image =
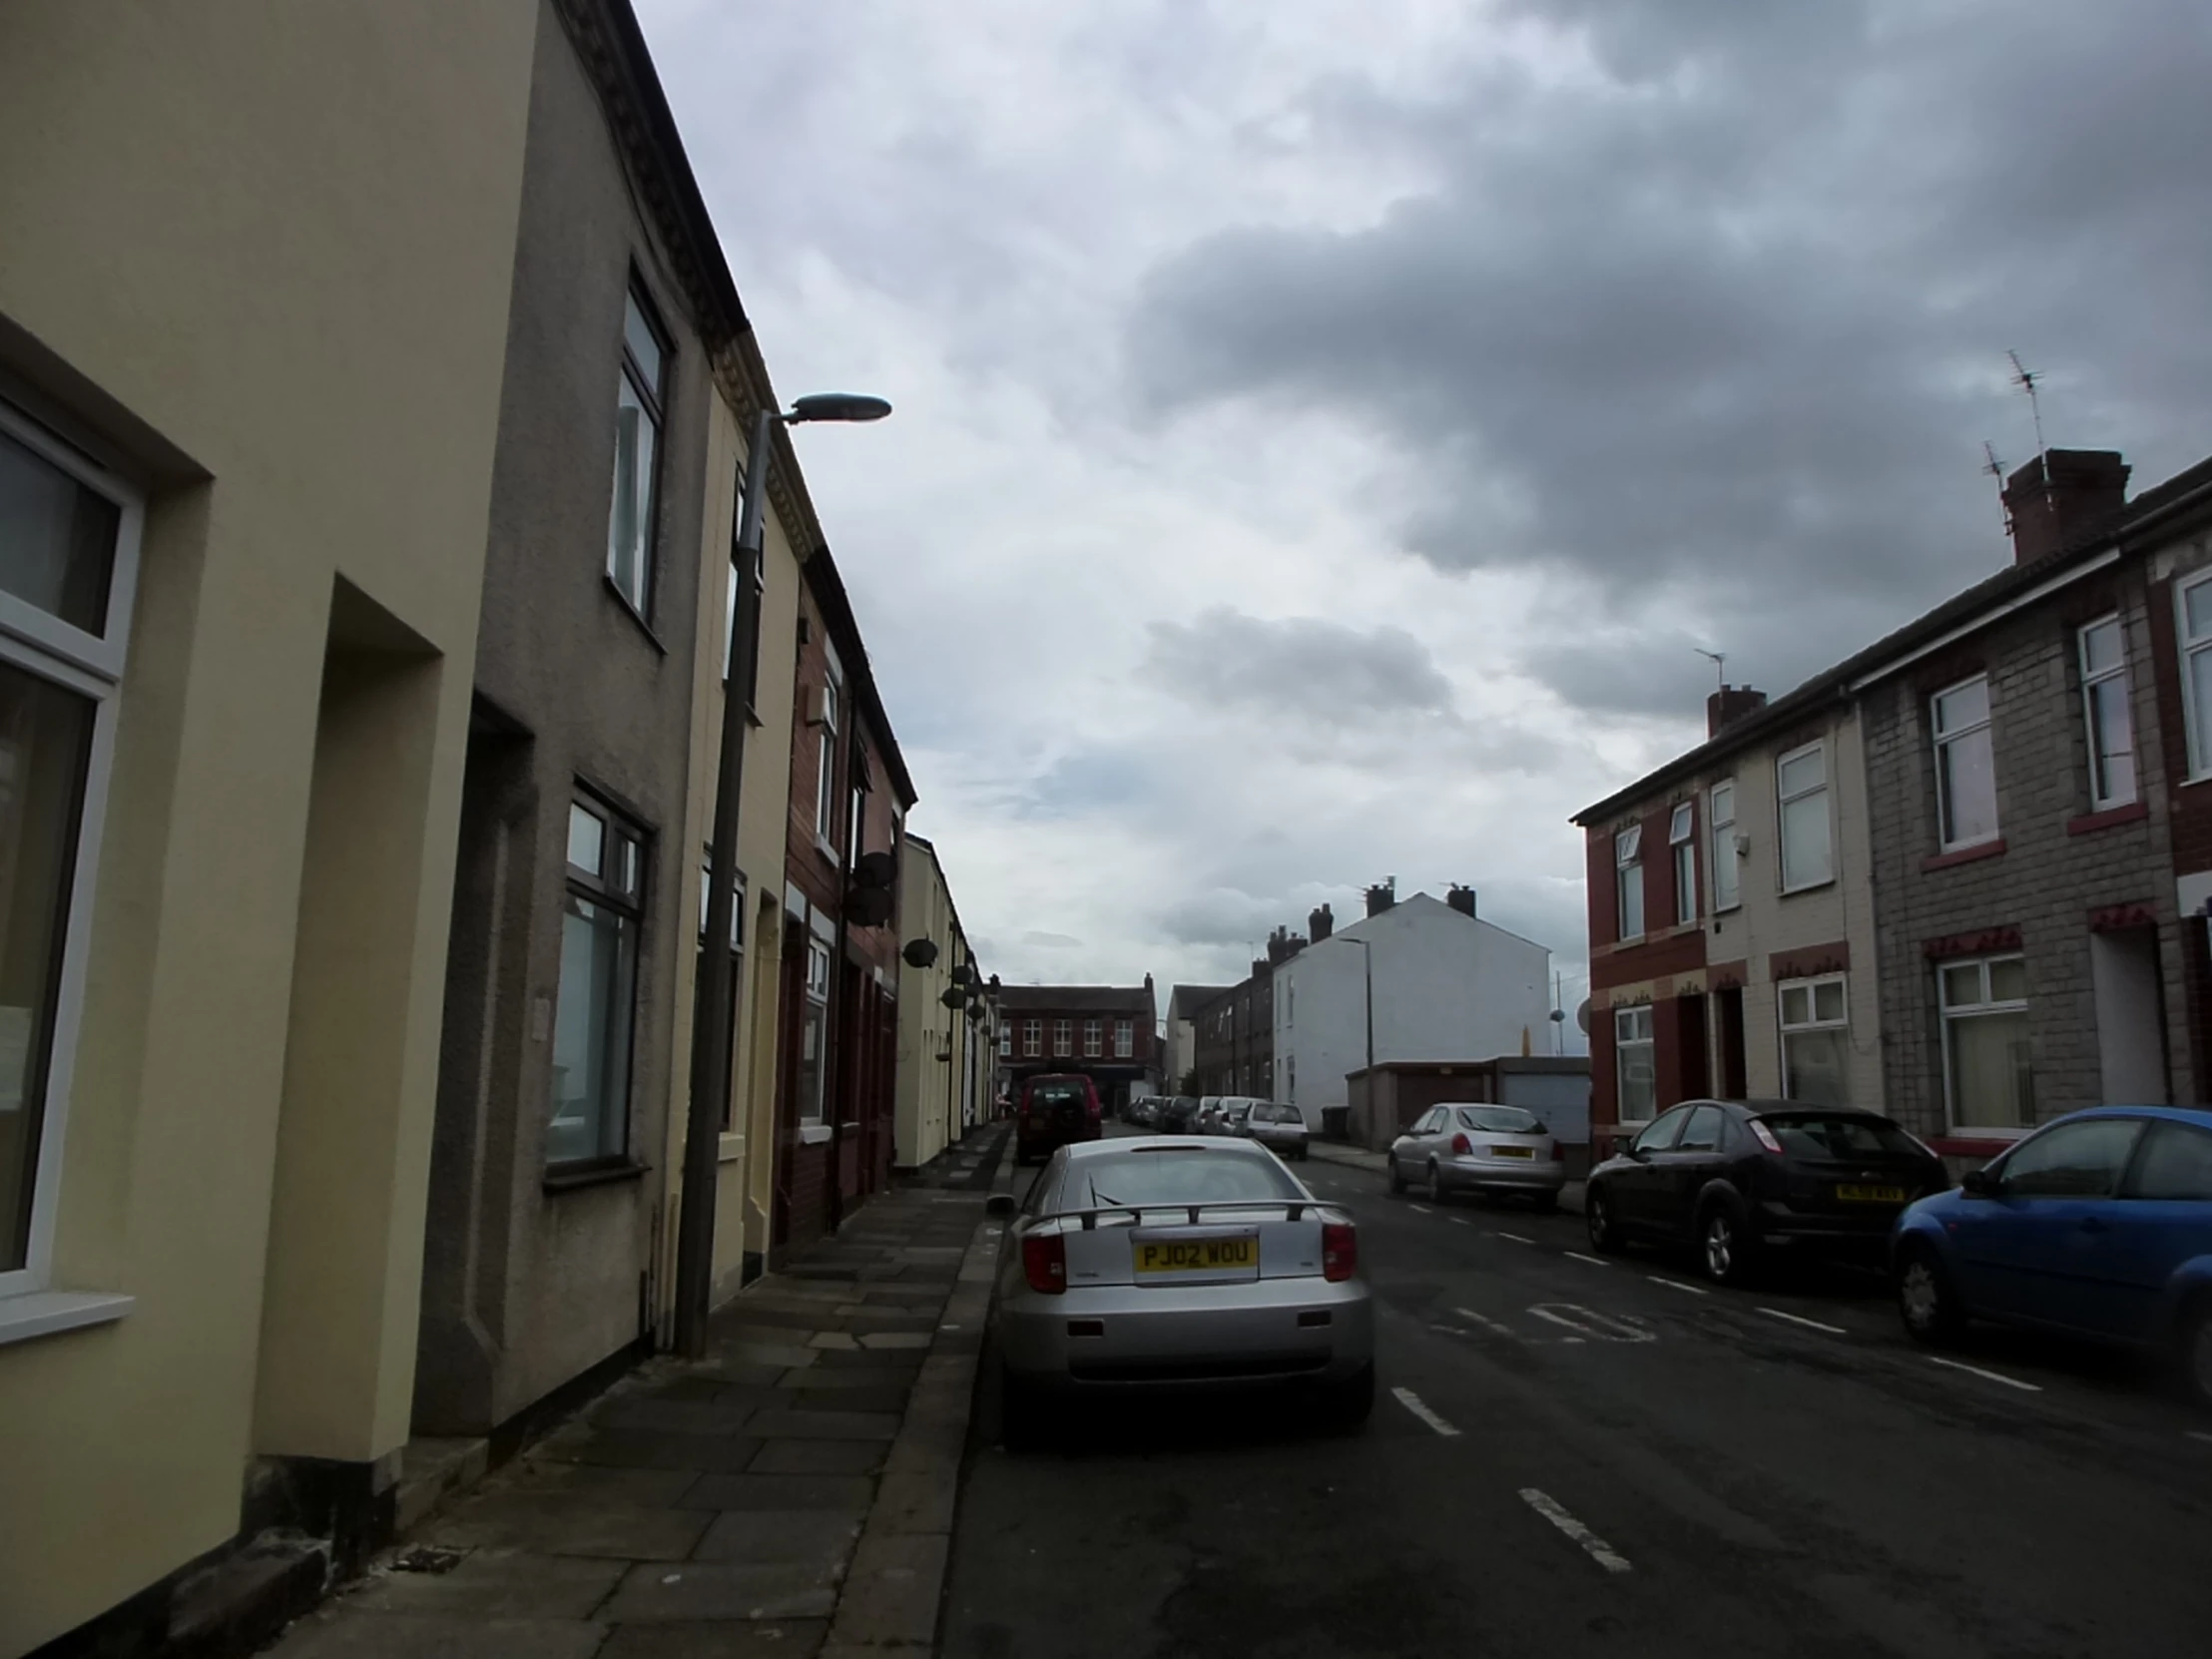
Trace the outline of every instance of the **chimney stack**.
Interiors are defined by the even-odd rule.
[[[1366,891],[1366,913],[1371,917],[1381,914],[1393,906],[1395,901],[1395,876],[1386,877],[1385,883],[1370,885]]]
[[[1718,737],[1723,730],[1765,707],[1768,702],[1767,694],[1747,686],[1737,687],[1724,685],[1707,699],[1708,739]]]
[[[1475,906],[1476,896],[1475,890],[1470,886],[1455,883],[1447,890],[1446,901],[1447,905],[1471,918],[1475,916],[1476,910]]]
[[[1309,913],[1310,933],[1312,940],[1317,943],[1330,937],[1333,931],[1333,917],[1331,906],[1326,902]]]
[[[1267,958],[1255,958],[1251,964],[1250,978],[1257,980],[1269,974],[1271,965]]]
[[[2117,451],[2051,449],[2015,470],[2006,480],[2001,495],[2011,529],[2016,563],[2026,564],[2088,539],[2124,508],[2130,468]]]

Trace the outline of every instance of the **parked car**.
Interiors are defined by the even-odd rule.
[[[1171,1098],[1159,1109],[1157,1128],[1164,1134],[1193,1134],[1199,1103],[1198,1098],[1180,1095]]]
[[[1909,1334],[1925,1343],[1943,1343],[1974,1318],[2169,1354],[2183,1385],[2198,1403],[2212,1407],[2212,1110],[2103,1106],[2054,1120],[1963,1181],[1957,1189],[1919,1200],[1899,1218],[1892,1243],[1892,1264],[1901,1316]]]
[[[1159,1102],[1157,1097],[1138,1097],[1129,1102],[1124,1113],[1125,1121],[1136,1127],[1149,1127],[1156,1124]]]
[[[1225,1097],[1218,1110],[1216,1127],[1213,1133],[1234,1137],[1241,1137],[1250,1112],[1258,1102],[1249,1098],[1235,1097]]]
[[[1593,1249],[1614,1252],[1631,1240],[1696,1245],[1703,1272],[1719,1284],[1740,1284],[1755,1272],[1765,1251],[1776,1247],[1819,1248],[1880,1258],[1893,1225],[1908,1203],[1950,1186],[1940,1158],[1893,1121],[1876,1113],[1785,1101],[1717,1102],[1683,1102],[1641,1130],[1625,1150],[1599,1164],[1589,1175],[1584,1208]]]
[[[1199,1096],[1197,1112],[1193,1120],[1191,1132],[1203,1135],[1218,1133],[1217,1125],[1223,1096]]]
[[[1296,1385],[1313,1391],[1324,1418],[1351,1427],[1369,1416],[1376,1386],[1370,1291],[1360,1271],[1357,1230],[1350,1213],[1317,1200],[1281,1163],[1250,1142],[1144,1138],[1071,1145],[1056,1151],[1017,1211],[1005,1194],[991,1202],[996,1213],[1015,1215],[997,1284],[1005,1431],[1010,1446],[1031,1443],[1051,1427],[1079,1424],[1083,1399],[1166,1389]]]
[[[1299,1107],[1277,1102],[1254,1101],[1239,1131],[1245,1137],[1256,1141],[1285,1159],[1306,1159],[1310,1154],[1308,1130]]]
[[[1522,1107],[1480,1103],[1446,1103],[1433,1106],[1392,1143],[1387,1155],[1389,1191],[1399,1195],[1415,1180],[1424,1183],[1432,1201],[1441,1203],[1451,1191],[1469,1191],[1486,1196],[1513,1194],[1530,1198],[1543,1210],[1555,1209],[1565,1178],[1564,1150],[1537,1117]]]
[[[1101,1105],[1094,1083],[1086,1074],[1040,1074],[1024,1081],[1016,1114],[1015,1155],[1017,1165],[1044,1158],[1061,1145],[1099,1140],[1103,1132]]]

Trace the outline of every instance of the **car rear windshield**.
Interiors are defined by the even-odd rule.
[[[1118,1205],[1210,1203],[1283,1200],[1302,1196],[1294,1183],[1271,1158],[1236,1152],[1218,1152],[1191,1148],[1105,1156],[1082,1160],[1066,1207],[1079,1209]]]
[[[1532,1114],[1522,1109],[1502,1106],[1470,1106],[1455,1109],[1460,1127],[1486,1132],[1523,1134],[1543,1132],[1543,1123]]]
[[[1069,1082],[1056,1082],[1034,1085],[1029,1098],[1034,1106],[1049,1106],[1085,1103],[1086,1093],[1081,1084]]]
[[[1789,1115],[1764,1118],[1789,1155],[1819,1159],[1850,1159],[1884,1155],[1921,1156],[1922,1149],[1904,1130],[1884,1120],[1854,1116]]]
[[[1301,1115],[1296,1107],[1277,1104],[1262,1104],[1254,1107],[1251,1114],[1253,1122],[1292,1123],[1302,1121]]]

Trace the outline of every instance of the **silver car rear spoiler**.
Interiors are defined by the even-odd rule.
[[[1031,1218],[1031,1227],[1053,1221],[1079,1220],[1083,1231],[1095,1230],[1099,1217],[1125,1214],[1141,1225],[1146,1213],[1166,1211],[1187,1213],[1189,1225],[1203,1225],[1201,1212],[1222,1210],[1253,1211],[1284,1210],[1287,1222],[1304,1220],[1307,1211],[1328,1208],[1323,1202],[1312,1199],[1285,1200],[1213,1201],[1187,1204],[1176,1202],[1115,1205],[1051,1212]]]

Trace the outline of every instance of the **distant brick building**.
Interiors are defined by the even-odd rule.
[[[1134,1095],[1158,1091],[1161,1085],[1156,996],[1149,973],[1140,987],[1004,985],[998,994],[1002,1036],[1001,1075],[1005,1089],[1017,1094],[1022,1079],[1045,1072],[1081,1072],[1092,1077],[1109,1109],[1116,1108]]]

